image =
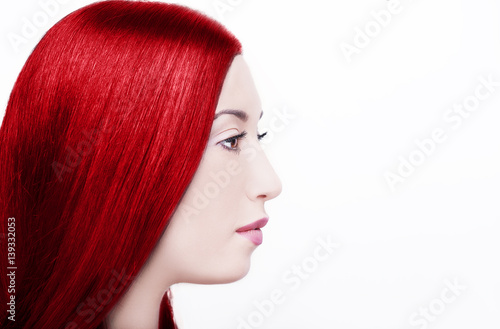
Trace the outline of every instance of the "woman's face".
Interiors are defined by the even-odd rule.
[[[276,197],[281,191],[281,183],[259,145],[259,140],[263,132],[258,131],[257,124],[262,114],[260,100],[249,70],[241,55],[237,55],[233,61],[223,85],[207,147],[195,175],[152,256],[151,260],[160,263],[161,270],[171,274],[175,282],[208,283],[223,283],[235,281],[245,276],[249,269],[251,254],[262,241],[262,232],[258,228],[266,224],[268,217],[264,208],[265,202]]]

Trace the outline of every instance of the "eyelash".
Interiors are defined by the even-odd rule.
[[[248,132],[244,131],[243,132],[239,134],[226,139],[220,142],[219,142],[222,147],[229,151],[239,153],[240,149],[239,147],[232,148],[232,147],[225,146],[223,143],[228,143],[232,144],[233,142],[238,141],[246,137],[247,133]],[[256,136],[259,141],[266,136],[267,132],[265,132]]]

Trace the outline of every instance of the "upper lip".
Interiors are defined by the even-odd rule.
[[[267,223],[269,219],[266,217],[264,217],[254,222],[239,228],[236,232],[240,232],[252,230],[257,229],[259,229],[265,226]]]

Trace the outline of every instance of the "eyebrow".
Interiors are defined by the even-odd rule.
[[[235,109],[224,109],[226,110],[222,110],[215,114],[214,119],[214,121],[219,117],[224,114],[230,114],[235,116],[244,122],[248,121],[248,117],[247,113],[241,110]],[[261,111],[259,118],[259,120],[262,116],[263,115],[263,111]]]

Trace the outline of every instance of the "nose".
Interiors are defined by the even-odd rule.
[[[247,182],[247,194],[250,199],[268,201],[278,196],[282,190],[282,183],[262,149],[259,146],[255,158],[249,161],[248,165],[248,169],[250,172]]]

